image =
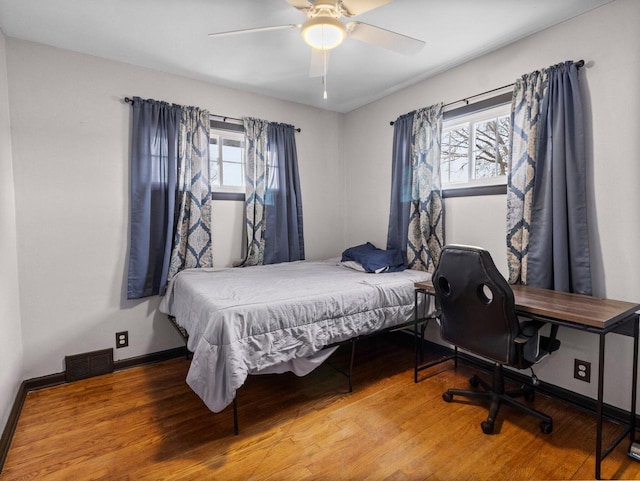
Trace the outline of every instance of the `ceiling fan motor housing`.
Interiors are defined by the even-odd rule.
[[[309,10],[307,14],[309,18],[301,27],[301,34],[306,43],[312,47],[321,50],[330,50],[340,45],[346,36],[347,32],[343,22],[339,19],[342,15],[338,7],[336,2],[329,0],[318,0]]]

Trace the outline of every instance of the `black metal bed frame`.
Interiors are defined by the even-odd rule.
[[[412,320],[371,333],[354,337],[348,340],[339,342],[325,346],[327,348],[343,346],[349,344],[351,345],[351,350],[348,369],[343,369],[333,364],[329,363],[330,366],[338,372],[346,377],[348,381],[348,392],[353,393],[353,368],[355,357],[355,347],[357,341],[382,334],[392,332],[398,331],[413,327],[413,332],[415,344],[415,362],[418,363],[418,358],[423,359],[423,343],[418,340],[419,335],[424,336],[425,329],[429,321],[436,318],[435,312],[428,315],[419,316],[417,312],[418,304],[416,299],[415,306],[415,312]],[[189,336],[186,330],[176,322],[175,316],[167,316],[170,322],[177,331],[185,343],[186,359],[190,360],[193,354],[187,347]],[[236,396],[233,400],[232,406],[233,410],[234,430],[235,435],[239,435],[238,405]]]

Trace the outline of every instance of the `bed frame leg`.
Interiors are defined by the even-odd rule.
[[[237,397],[234,397],[233,402],[233,409],[234,429],[234,433],[235,435],[239,435],[238,419],[237,406]]]
[[[355,357],[355,353],[356,339],[354,338],[352,339],[351,340],[351,355],[349,368],[348,379],[349,389],[349,393],[352,393],[353,391],[352,379],[353,367]]]

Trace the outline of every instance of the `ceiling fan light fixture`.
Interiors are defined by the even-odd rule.
[[[344,25],[339,19],[329,16],[320,15],[306,21],[302,26],[301,33],[306,43],[313,48],[320,50],[330,50],[340,45],[346,37],[346,30]]]

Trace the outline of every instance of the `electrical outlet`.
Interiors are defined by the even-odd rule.
[[[128,331],[123,331],[121,332],[117,332],[116,335],[116,348],[119,348],[128,347],[129,343],[128,335]]]
[[[591,363],[586,361],[578,360],[580,359],[574,359],[574,378],[586,382],[590,383],[591,371]]]

